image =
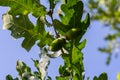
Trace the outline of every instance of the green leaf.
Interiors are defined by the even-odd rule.
[[[98,80],[98,78],[96,76],[92,79],[94,80]]]
[[[58,76],[57,75],[56,80],[69,80],[69,77],[62,77]]]
[[[34,30],[34,25],[32,23],[29,19],[28,16],[20,15],[22,16],[15,17],[11,15],[13,17],[13,21],[11,21],[11,25],[8,26],[10,26],[9,29],[11,31],[11,35],[16,39],[23,37],[24,37],[23,44],[22,42],[22,47],[26,49],[28,52],[30,50],[33,45],[34,45],[36,40],[38,40],[36,38],[37,34],[34,33],[33,28]],[[7,15],[9,14],[4,14],[3,17],[6,15]]]
[[[87,13],[85,18],[83,22],[83,26],[85,31],[86,31],[90,24],[90,15]]]
[[[60,66],[59,68],[59,72],[61,76],[70,76],[70,72],[68,68],[70,67],[64,66]]]
[[[72,9],[70,8],[74,9],[74,13],[69,23],[71,27],[81,27],[80,23],[81,24],[81,22],[80,22],[82,17],[83,11],[83,5],[82,1],[80,1],[78,2],[74,5],[71,7],[69,8]]]
[[[51,80],[53,79],[49,76],[48,75],[47,80]]]
[[[50,5],[50,9],[54,9],[55,5],[54,1],[55,3],[55,0],[49,0]]]
[[[96,76],[92,79],[95,80],[108,80],[108,77],[106,73],[104,71],[102,74],[101,73],[99,77],[96,77]]]
[[[99,76],[99,80],[108,80],[107,74],[105,72],[103,73]]]
[[[22,75],[26,73],[31,73],[31,68],[30,68],[23,62],[19,60],[17,62],[16,69],[18,72],[20,77],[24,76]]]
[[[79,27],[81,30],[82,31],[80,36],[76,39],[75,43],[76,45],[80,43],[79,42],[87,30],[90,24],[90,17],[88,13],[83,21],[80,21],[82,22],[78,24],[81,25]]]
[[[45,12],[45,7],[44,6],[40,4],[38,0],[3,0],[5,1],[1,0],[0,1],[0,6],[6,6],[10,7],[9,13],[13,14],[14,15],[22,14],[23,15],[27,15],[28,13],[32,13],[33,14],[37,17],[41,15],[43,15],[47,12]]]
[[[72,68],[75,76],[78,76],[79,79],[82,80],[84,79],[83,75],[82,75],[84,71],[83,59],[83,55],[81,51],[76,47],[75,46],[74,44],[72,51],[72,60],[71,58],[72,62]]]
[[[64,69],[63,71],[63,66],[61,64],[59,67],[59,74],[62,75],[63,75]]]
[[[62,58],[64,59],[64,63],[66,67],[70,67],[70,54],[62,54]]]
[[[81,50],[85,47],[86,43],[86,39],[83,40],[83,41],[79,43],[78,48]]]
[[[39,66],[38,68],[39,61],[37,60],[32,59],[32,60],[34,63],[34,65],[37,69],[39,72]]]
[[[20,79],[16,78],[13,79],[11,75],[8,74],[6,77],[6,80],[18,80]]]
[[[28,34],[25,34],[25,38],[22,43],[22,47],[26,49],[28,52],[30,50],[35,43],[37,39],[35,38],[38,36],[34,35],[29,34],[31,33],[26,33]]]
[[[81,79],[77,79],[79,78],[77,76],[73,76],[73,80],[79,80]]]
[[[53,21],[55,29],[57,29],[60,33],[64,33],[68,31],[71,27],[69,25],[65,25],[61,22],[58,20],[56,19]]]
[[[28,16],[22,15],[18,15],[20,16],[14,17],[14,16],[7,13],[8,14],[4,14],[3,17],[4,21],[3,19],[5,27],[7,26],[7,28],[11,31],[11,35],[16,39],[23,37],[24,37],[24,39],[22,43],[22,47],[26,49],[28,51],[30,50],[37,40],[39,40],[41,41],[37,44],[41,47],[42,47],[46,45],[47,44],[49,45],[53,40],[54,39],[52,35],[46,32],[44,26],[44,22],[42,18],[41,20],[41,17],[37,19],[37,22],[35,27],[32,22],[29,20]],[[10,19],[8,23],[7,21],[7,24],[5,19]],[[11,17],[9,18],[6,17]]]
[[[106,36],[105,39],[106,40],[107,40],[111,41],[116,39],[116,35],[114,34],[110,34]]]
[[[81,0],[67,0],[64,2],[66,2],[68,7],[73,7],[71,6],[77,5],[75,4]]]
[[[60,18],[61,18],[63,24],[68,25],[69,22],[73,15],[74,11],[73,9],[68,9],[67,5],[63,4],[62,6],[61,4],[61,8],[65,15],[60,14]]]
[[[81,74],[81,71],[79,70],[79,67],[78,67],[74,65],[72,67],[73,67],[74,78],[73,78],[74,80],[78,80],[79,79],[82,80],[82,74]],[[74,78],[75,78],[75,79]]]
[[[80,62],[78,61],[82,61],[82,56],[83,58],[82,54],[79,49],[74,46],[73,45],[72,54],[72,63],[75,63],[73,64]]]
[[[48,32],[47,34],[46,31],[43,35],[42,34],[40,38],[39,36],[39,40],[40,40],[37,45],[42,48],[43,47],[47,44],[48,45],[50,45],[53,40],[54,40],[53,35],[52,35]]]
[[[6,78],[6,80],[13,80],[13,79],[11,75],[7,75]]]
[[[45,20],[45,18],[46,17],[42,16],[38,18],[37,19],[35,30],[36,33],[44,35],[43,34],[45,33],[45,27],[44,26],[45,22],[44,24]]]

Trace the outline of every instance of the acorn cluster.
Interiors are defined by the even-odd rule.
[[[53,41],[52,42],[49,48],[51,51],[57,51],[60,50],[65,44],[67,39],[69,42],[69,40],[73,40],[77,38],[80,34],[81,32],[80,28],[73,28],[69,30],[65,33],[64,37],[60,37],[58,38]]]

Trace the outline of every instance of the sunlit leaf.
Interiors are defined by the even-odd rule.
[[[79,51],[81,50],[77,50],[79,49],[74,46],[72,52],[72,61],[73,63],[77,63],[82,60],[82,56],[83,57],[81,52]]]
[[[9,23],[11,24],[6,26],[9,27],[10,32],[11,30],[11,34],[15,39],[19,38],[24,37],[23,44],[22,42],[22,47],[24,47],[28,52],[35,43],[36,39],[36,34],[34,34],[32,30],[34,27],[34,26],[29,19],[28,16],[23,16],[25,15],[21,16],[23,15],[16,17],[15,17],[11,15],[9,13],[9,15],[13,17],[13,20]],[[7,15],[8,15],[8,13],[6,14],[4,14],[3,17]]]
[[[42,37],[37,37],[41,40],[38,42],[38,46],[42,48],[43,47],[47,44],[48,45],[50,45],[53,40],[54,40],[53,35],[50,34],[50,32],[46,32],[42,35],[40,36]]]
[[[85,47],[86,43],[86,39],[84,39],[80,44],[79,42],[78,48],[81,50]]]
[[[62,58],[64,59],[64,64],[66,67],[70,67],[70,54],[62,54]]]
[[[79,0],[67,0],[67,6],[70,7],[71,7],[77,4],[77,2],[81,1]]]
[[[67,25],[72,17],[74,12],[74,10],[72,9],[68,9],[67,5],[63,4],[62,6],[61,4],[61,8],[64,13],[64,15],[60,15],[61,21],[62,19],[63,24]]]
[[[71,78],[67,77],[62,77],[58,76],[57,75],[56,80],[69,80]]]
[[[32,13],[33,14],[37,17],[41,15],[43,15],[47,12],[45,12],[45,7],[44,6],[40,4],[38,0],[3,0],[5,1],[1,0],[0,1],[0,6],[5,6],[10,7],[9,13],[13,14],[14,15],[19,15],[19,14],[23,15],[27,15],[28,13]]]

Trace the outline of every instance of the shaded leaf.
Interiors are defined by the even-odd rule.
[[[102,74],[101,73],[99,77],[96,77],[96,76],[92,79],[95,80],[108,80],[108,77],[106,73],[104,71]]]
[[[6,80],[13,80],[13,79],[11,75],[7,75],[6,78]]]
[[[43,35],[45,32],[44,21],[45,23],[45,18],[46,17],[42,16],[38,18],[36,24],[35,31],[36,33],[41,34]]]
[[[99,80],[108,80],[107,74],[105,72],[103,73],[99,76]]]
[[[55,29],[57,29],[60,33],[64,33],[68,31],[71,27],[69,25],[65,25],[61,22],[58,20],[56,19],[53,21]]]
[[[79,27],[81,30],[81,35],[79,35],[79,36],[75,41],[75,43],[76,45],[80,43],[79,42],[87,30],[90,24],[90,17],[88,13],[83,21],[80,21],[82,22],[78,24],[81,25]]]
[[[83,24],[84,30],[87,30],[88,26],[89,28],[90,22],[90,16],[87,12],[85,19],[83,20]]]
[[[55,5],[54,1],[55,3],[55,0],[49,0],[50,5],[50,9],[54,9]]]
[[[98,78],[96,76],[92,79],[94,80],[98,80]]]
[[[70,8],[74,9],[74,13],[69,23],[71,27],[82,27],[80,26],[81,22],[80,22],[82,17],[83,11],[83,5],[82,1],[78,1],[76,4],[69,8],[72,9]]]
[[[11,75],[7,75],[6,78],[6,80],[19,80],[19,78],[17,78],[17,77],[13,79]]]

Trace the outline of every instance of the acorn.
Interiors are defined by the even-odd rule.
[[[81,32],[80,28],[73,28],[69,30],[68,30],[65,35],[65,36],[67,40],[72,40],[77,38],[81,33]]]
[[[52,42],[49,48],[51,51],[57,51],[61,49],[64,45],[66,42],[65,38],[60,38],[62,37],[58,38],[53,41]]]

